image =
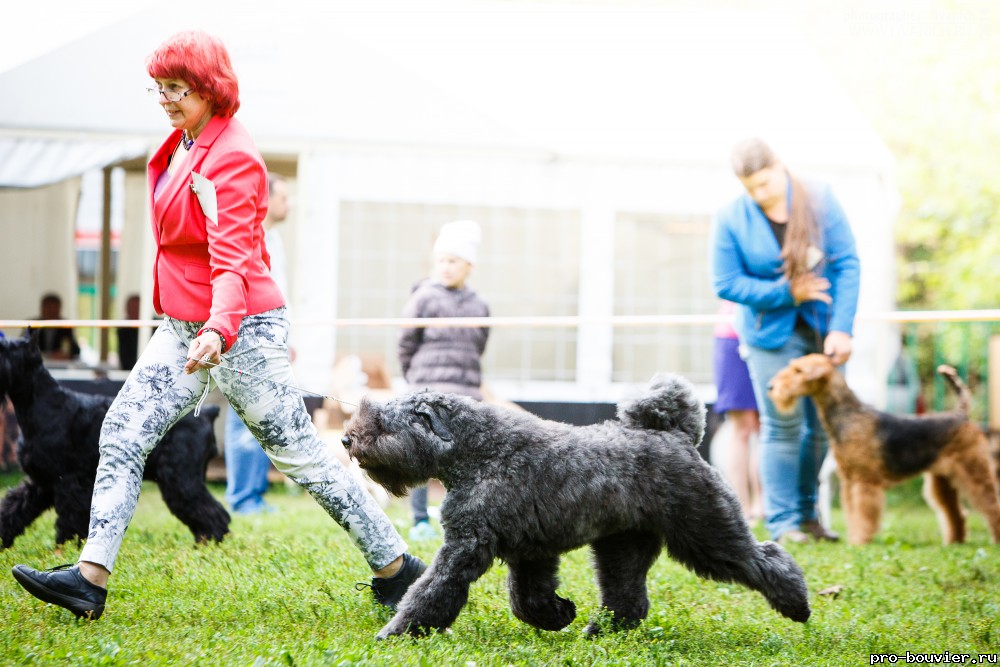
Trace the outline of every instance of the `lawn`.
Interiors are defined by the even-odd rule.
[[[792,623],[771,610],[761,596],[738,586],[700,580],[663,555],[650,573],[651,614],[637,630],[586,639],[580,633],[599,600],[585,549],[563,558],[560,594],[576,601],[579,617],[562,632],[540,632],[514,619],[506,604],[505,567],[499,562],[473,586],[468,603],[449,633],[418,640],[400,638],[378,643],[373,637],[390,615],[373,603],[368,589],[355,590],[355,583],[368,581],[365,564],[346,536],[307,496],[276,489],[268,496],[280,511],[266,516],[234,518],[231,535],[220,545],[196,547],[186,529],[165,509],[155,485],[146,486],[112,579],[107,611],[99,622],[78,621],[68,612],[30,598],[9,576],[0,577],[4,616],[0,637],[0,665],[707,665],[868,665],[873,654],[893,654],[901,665],[909,654],[972,654],[965,664],[1000,664],[1000,547],[990,544],[984,521],[972,515],[969,544],[941,547],[934,518],[913,483],[892,494],[883,529],[873,545],[862,548],[816,543],[791,549],[806,574],[814,614],[807,624]],[[53,552],[53,514],[47,513],[2,556],[6,570],[19,562],[41,567],[75,561],[77,546],[68,544],[61,555]],[[396,500],[388,511],[405,535],[409,508]],[[415,544],[413,552],[430,561],[439,542]],[[0,475],[0,493],[19,480],[16,475]],[[820,594],[832,587],[841,587],[836,595]],[[833,527],[844,529],[839,513]]]

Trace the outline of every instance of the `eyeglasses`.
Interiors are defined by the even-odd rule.
[[[189,89],[183,92],[178,92],[163,90],[156,88],[149,87],[145,89],[150,98],[159,103],[161,96],[169,102],[175,103],[196,91]]]

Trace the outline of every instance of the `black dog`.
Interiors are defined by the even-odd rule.
[[[18,452],[18,460],[25,474],[23,482],[9,491],[0,504],[0,544],[7,549],[43,511],[54,506],[56,513],[56,545],[75,538],[79,541],[88,534],[91,500],[99,458],[99,436],[102,423],[112,401],[111,397],[84,394],[61,387],[43,365],[36,332],[16,340],[0,340],[0,397],[6,394],[11,398],[23,436],[23,443]],[[144,478],[157,482],[166,505],[174,515],[189,527],[198,542],[221,541],[229,531],[230,515],[210,493],[205,485],[205,471],[209,460],[218,453],[212,424],[219,413],[218,407],[205,408],[199,417],[188,415],[178,422],[151,452],[145,465]]]
[[[689,383],[678,375],[656,375],[644,394],[618,405],[619,420],[579,428],[451,395],[422,390],[380,405],[365,398],[346,426],[342,443],[371,477],[397,496],[432,477],[441,480],[449,492],[441,508],[444,542],[427,571],[407,590],[393,619],[376,635],[380,639],[405,633],[417,635],[450,627],[468,600],[469,587],[499,558],[507,563],[510,604],[515,617],[537,628],[552,631],[566,627],[576,617],[575,603],[557,594],[559,561],[563,553],[587,544],[592,551],[603,606],[613,614],[612,628],[634,628],[649,614],[648,572],[663,550],[705,579],[739,583],[761,593],[776,611],[795,621],[805,622],[811,614],[803,571],[779,544],[757,541],[747,526],[735,493],[695,450],[704,433],[705,409]],[[584,632],[595,634],[601,630],[599,618],[593,619]]]

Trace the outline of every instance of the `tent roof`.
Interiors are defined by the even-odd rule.
[[[0,138],[0,186],[15,188],[33,188],[47,185],[108,165],[146,156],[148,149],[144,142],[135,139],[131,140],[107,142],[92,140],[64,141],[34,137]]]
[[[450,148],[523,152],[562,158],[719,162],[735,141],[749,135],[762,135],[790,161],[846,166],[884,167],[890,160],[886,147],[789,21],[773,14],[755,13],[461,2],[342,1],[319,3],[290,0],[265,13],[240,3],[201,3],[169,12],[153,8],[0,74],[0,130],[159,138],[169,129],[161,110],[146,97],[145,56],[172,32],[194,26],[221,36],[228,46],[241,83],[241,118],[262,146],[332,144]]]

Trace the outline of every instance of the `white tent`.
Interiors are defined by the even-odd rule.
[[[294,312],[301,318],[321,321],[346,316],[346,261],[364,247],[374,260],[392,264],[392,238],[374,237],[344,245],[390,208],[419,205],[429,211],[425,231],[448,220],[431,218],[461,209],[496,218],[491,243],[529,249],[574,237],[565,247],[573,261],[554,280],[568,284],[570,313],[597,318],[630,313],[621,294],[629,279],[623,227],[641,231],[651,223],[659,229],[703,228],[713,211],[739,190],[726,165],[730,145],[748,135],[764,136],[796,170],[832,182],[854,224],[864,267],[863,312],[893,307],[892,222],[896,207],[891,155],[788,20],[772,14],[465,2],[370,2],[286,3],[272,12],[245,10],[241,4],[207,3],[138,15],[0,75],[0,182],[0,187],[33,187],[77,175],[99,164],[142,165],[132,158],[155,147],[169,129],[159,108],[145,96],[144,56],[177,29],[197,27],[221,36],[229,48],[241,83],[241,118],[271,164],[294,173],[297,204],[294,224],[287,230]],[[550,349],[571,357],[566,374],[500,375],[497,382],[511,398],[550,395],[605,400],[634,378],[618,366],[673,363],[668,359],[622,361],[632,346],[609,326],[587,324]],[[123,263],[118,282],[143,281],[148,295],[148,225],[143,223],[142,170],[131,169],[124,179]],[[27,223],[68,227],[35,217],[20,194],[0,191],[0,257],[7,266],[47,266],[53,258],[9,241]],[[338,334],[333,326],[309,326],[300,331],[299,377],[323,388]],[[873,394],[889,361],[875,325],[858,331],[864,377],[857,380]],[[712,296],[703,293],[704,254],[693,263],[688,312],[711,312]],[[21,317],[35,305],[17,300],[22,287],[0,287],[0,318]],[[394,317],[396,301],[375,298],[377,316]],[[484,262],[478,287],[503,288]],[[502,211],[523,211],[528,223],[515,229]],[[540,344],[519,354],[525,364],[538,364]],[[530,223],[541,216],[548,233],[539,242]],[[388,287],[404,298],[413,274]],[[514,304],[497,314],[522,315]],[[494,301],[520,303],[518,293]],[[391,342],[374,343],[390,356]]]

